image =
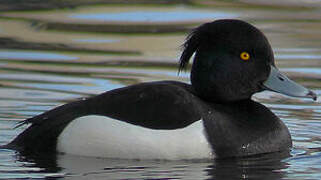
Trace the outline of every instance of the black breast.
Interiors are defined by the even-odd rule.
[[[217,156],[220,157],[245,156],[257,154],[284,151],[289,151],[289,149],[292,145],[291,137],[287,128],[282,121],[267,108],[261,104],[250,100],[241,101],[227,104],[219,104],[209,103],[207,112],[203,118],[208,140]]]

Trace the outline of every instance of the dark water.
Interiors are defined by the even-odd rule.
[[[90,96],[112,89],[140,82],[162,80],[176,80],[188,82],[188,72],[177,75],[177,60],[180,53],[180,47],[188,30],[204,22],[222,18],[239,18],[254,24],[264,32],[270,41],[274,50],[278,67],[294,80],[314,90],[317,94],[321,94],[321,10],[317,2],[311,3],[302,1],[285,3],[264,5],[252,1],[248,4],[236,1],[194,1],[190,3],[176,2],[169,5],[161,3],[167,1],[156,1],[147,5],[141,4],[103,4],[78,7],[73,3],[77,8],[69,8],[70,4],[54,4],[52,11],[48,5],[41,10],[29,10],[42,8],[41,4],[36,5],[8,3],[2,4],[0,14],[0,144],[6,144],[26,127],[13,129],[17,122],[78,98]],[[294,145],[290,157],[280,154],[272,154],[240,159],[197,161],[144,161],[81,157],[69,155],[45,156],[25,156],[11,150],[0,150],[0,179],[48,178],[83,179],[285,179],[321,179],[321,110],[320,101],[314,102],[307,99],[296,99],[269,92],[264,92],[255,95],[254,99],[265,104],[284,121],[290,130]],[[4,11],[10,9],[25,9],[29,11]]]

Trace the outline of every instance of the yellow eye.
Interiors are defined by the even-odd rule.
[[[250,54],[246,52],[242,52],[240,55],[240,58],[245,61],[249,60],[250,58]]]

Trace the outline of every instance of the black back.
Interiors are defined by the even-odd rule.
[[[89,115],[102,115],[117,119],[122,121],[152,129],[173,129],[184,128],[192,123],[201,119],[201,104],[198,98],[195,96],[191,86],[185,83],[170,81],[162,81],[158,82],[143,83],[113,90],[91,98],[66,104],[24,121],[32,125],[29,127],[11,142],[7,147],[29,152],[45,152],[56,151],[57,138],[63,130],[70,122],[78,117]]]

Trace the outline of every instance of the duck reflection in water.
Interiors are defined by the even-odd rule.
[[[243,180],[252,179],[257,179],[278,180],[283,178],[287,176],[286,170],[289,165],[286,161],[286,158],[289,157],[289,153],[273,153],[257,155],[249,157],[238,158],[218,159],[215,160],[212,165],[208,166],[206,171],[209,177],[208,179],[218,180],[235,179],[245,179]]]

